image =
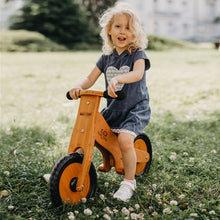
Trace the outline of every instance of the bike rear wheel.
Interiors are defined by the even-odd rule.
[[[83,198],[88,198],[92,197],[95,192],[97,183],[97,177],[95,168],[93,164],[91,163],[90,169],[88,174],[86,175],[83,189],[80,193],[76,191],[76,185],[79,178],[78,174],[81,172],[82,168],[83,154],[76,153],[72,153],[63,157],[55,166],[51,174],[49,185],[49,190],[50,198],[54,206],[59,206],[63,203],[73,205],[78,202]]]
[[[149,153],[149,157],[150,157],[148,161],[146,162],[141,163],[137,163],[136,167],[136,171],[135,175],[138,176],[143,175],[143,174],[148,172],[150,168],[152,159],[152,148],[150,140],[147,135],[143,133],[137,136],[134,141],[134,147],[137,149],[145,151]]]

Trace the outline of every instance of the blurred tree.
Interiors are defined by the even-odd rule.
[[[13,18],[14,22],[10,29],[23,29],[40,32],[51,39],[57,42],[65,45],[70,48],[74,48],[75,44],[81,43],[96,44],[98,41],[98,34],[92,24],[88,22],[88,18],[85,10],[79,3],[74,0],[26,0],[20,14]]]
[[[100,0],[81,0],[82,3],[86,8],[88,12],[88,15],[90,22],[98,24],[99,17],[104,11],[105,10],[109,7],[114,5],[117,1],[118,0],[104,0],[106,1]]]
[[[15,15],[12,19],[13,23],[10,28],[13,29],[23,29],[40,32],[52,40],[65,45],[70,48],[79,47],[78,45],[81,43],[88,45],[96,45],[101,43],[99,36],[99,31],[98,20],[103,11],[114,4],[118,0],[61,0],[24,0],[25,3],[21,10],[21,14]]]

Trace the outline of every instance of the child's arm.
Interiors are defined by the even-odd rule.
[[[120,75],[117,76],[112,78],[109,83],[108,88],[108,94],[113,97],[117,97],[117,95],[115,93],[116,89],[116,85],[119,84],[126,84],[136,82],[141,80],[144,74],[145,68],[145,60],[143,59],[138,59],[134,64],[133,71]]]
[[[70,95],[73,99],[78,99],[79,97],[79,93],[81,90],[85,90],[89,88],[95,83],[99,76],[100,76],[101,72],[97,66],[94,67],[94,68],[88,76],[80,83],[74,87],[69,91]]]

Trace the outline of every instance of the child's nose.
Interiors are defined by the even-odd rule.
[[[121,34],[125,33],[125,28],[123,26],[120,31],[121,31]]]

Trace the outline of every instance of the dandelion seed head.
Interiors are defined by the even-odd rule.
[[[107,182],[105,182],[104,185],[107,189],[109,185],[109,183]]]

